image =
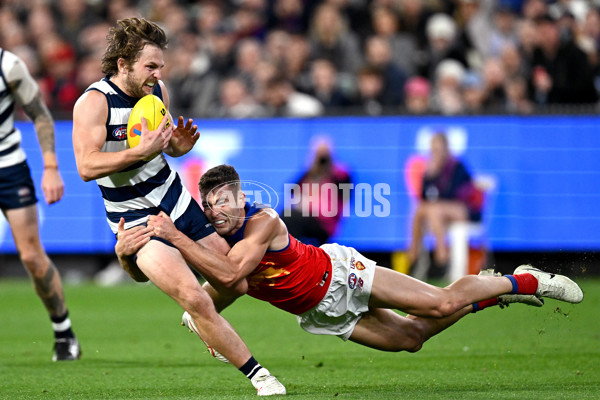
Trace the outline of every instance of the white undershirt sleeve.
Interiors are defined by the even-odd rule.
[[[23,61],[13,53],[5,50],[2,59],[1,67],[5,78],[9,85],[14,82],[20,81],[20,84],[14,94],[16,98],[22,105],[26,105],[30,103],[38,93],[39,89],[37,82],[34,80]]]

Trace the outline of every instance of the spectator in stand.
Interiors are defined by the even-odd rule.
[[[486,45],[489,51],[482,53],[485,58],[492,56],[497,57],[501,55],[504,49],[508,46],[514,46],[518,43],[517,26],[517,20],[516,16],[510,7],[506,5],[500,5],[495,8],[492,17],[493,25],[489,39]]]
[[[307,92],[310,88],[310,48],[307,40],[304,36],[295,34],[289,36],[288,46],[284,59],[285,62],[283,72],[285,72],[286,76],[299,91]]]
[[[173,61],[167,64],[167,70],[163,79],[168,82],[170,90],[170,109],[173,115],[192,115],[196,117],[207,117],[210,108],[217,98],[219,83],[219,76],[217,71],[212,68],[212,58],[208,51],[204,49],[204,39],[199,39],[168,48],[168,57]]]
[[[342,17],[346,22],[349,30],[354,33],[360,38],[364,38],[369,34],[370,28],[370,20],[364,17],[369,14],[369,0],[323,0],[324,3],[328,4],[338,9]]]
[[[27,15],[26,29],[28,36],[32,41],[31,45],[39,51],[45,40],[51,37],[57,36],[56,22],[48,6],[41,4],[36,4],[33,8]]]
[[[286,60],[285,62],[286,54],[289,50],[290,35],[286,32],[282,30],[271,30],[266,36],[264,44],[265,56],[269,58],[273,62],[280,68],[285,68]]]
[[[239,39],[249,37],[255,37],[263,40],[266,34],[266,27],[265,29],[266,20],[265,16],[266,12],[266,1],[261,0],[253,1],[244,0],[237,5],[232,14],[227,20],[231,28],[235,30],[236,38]]]
[[[529,115],[535,110],[534,105],[528,97],[527,88],[527,83],[523,77],[519,75],[514,75],[507,78],[504,84],[504,90],[506,94],[505,111],[512,114]]]
[[[406,73],[392,62],[392,54],[389,41],[384,37],[376,36],[372,36],[367,39],[365,47],[366,62],[369,65],[380,70],[383,76],[384,82],[382,102],[384,106],[398,106],[402,104],[404,95],[403,90],[406,79]]]
[[[210,0],[208,1],[203,1],[197,5],[198,9],[196,13],[195,24],[196,31],[200,37],[206,38],[211,35],[224,24],[224,15],[225,13],[223,3],[216,0]]]
[[[523,17],[527,20],[533,21],[540,17],[548,14],[548,8],[546,0],[524,0],[522,7],[522,13]]]
[[[304,243],[319,246],[327,242],[329,238],[336,233],[343,214],[343,207],[348,203],[348,198],[343,196],[344,190],[343,185],[349,185],[352,181],[348,169],[334,159],[333,152],[333,145],[329,137],[318,137],[312,140],[311,148],[312,160],[306,172],[296,181],[297,187],[290,193],[291,205],[290,210],[286,209],[281,217],[286,224],[291,235]]]
[[[100,18],[90,4],[85,0],[59,0],[55,2],[54,13],[57,29],[60,36],[73,46],[77,55],[81,55],[84,51],[79,45],[79,38],[82,32],[85,28],[98,22]]]
[[[240,40],[237,44],[235,54],[235,66],[233,72],[233,74],[244,80],[245,84],[251,92],[254,90],[254,74],[255,70],[263,58],[263,48],[260,42],[254,38],[247,38]]]
[[[108,29],[116,20],[133,15],[143,15],[161,23],[171,34],[168,56],[178,59],[182,64],[168,63],[163,73],[175,93],[180,93],[171,106],[183,112],[206,117],[219,103],[218,89],[223,80],[233,75],[241,76],[252,95],[261,103],[265,97],[265,85],[273,76],[283,74],[299,92],[313,92],[312,61],[326,59],[333,63],[336,71],[336,87],[353,96],[357,93],[359,67],[373,63],[384,75],[382,89],[387,92],[382,99],[372,93],[377,84],[363,84],[363,100],[356,100],[369,115],[379,115],[394,96],[395,110],[409,109],[397,103],[405,94],[403,78],[389,76],[389,68],[369,60],[371,47],[371,35],[388,41],[391,63],[403,71],[406,77],[421,76],[433,83],[433,106],[439,103],[435,72],[439,63],[447,59],[458,60],[466,70],[477,70],[484,77],[486,68],[502,60],[503,78],[495,83],[494,95],[481,112],[493,112],[498,105],[504,107],[515,102],[504,97],[509,86],[520,94],[518,74],[528,82],[528,97],[537,104],[595,104],[600,86],[600,3],[583,0],[330,0],[320,1],[287,0],[199,1],[156,0],[146,2],[119,0],[104,2],[80,0],[52,1],[4,2],[0,3],[0,46],[18,54],[30,65],[32,76],[41,84],[50,109],[59,119],[64,115],[66,106],[63,79],[49,78],[55,74],[44,62],[49,44],[57,37],[70,45],[74,52],[74,71],[83,71],[84,77],[75,77],[75,82],[87,82],[94,73],[88,60],[104,51],[103,44]],[[558,45],[550,43],[556,35],[544,25],[556,25],[558,32]],[[364,74],[363,82],[377,83],[376,74]],[[50,92],[63,92],[58,106]],[[166,14],[159,11],[165,9],[172,10]],[[588,58],[584,62],[580,50]],[[553,23],[549,15],[559,20]],[[80,84],[70,85],[80,90]]]
[[[16,15],[10,10],[3,8],[0,13],[0,23],[2,27],[0,31],[0,42],[3,48],[9,51],[13,51],[15,48],[22,47],[31,47],[30,43],[28,42],[26,33],[24,27],[19,21]]]
[[[323,105],[315,98],[309,95],[296,91],[290,81],[283,77],[279,76],[272,79],[267,83],[265,90],[265,99],[268,115],[274,117],[314,117],[323,115],[324,111]]]
[[[456,0],[456,11],[452,14],[457,24],[457,33],[455,41],[455,47],[459,48],[465,55],[467,61],[466,68],[476,68],[480,66],[483,58],[489,54],[490,48],[489,44],[493,29],[492,18],[492,14],[495,0]]]
[[[351,104],[350,98],[339,87],[337,79],[337,72],[334,65],[328,59],[317,59],[312,62],[311,69],[311,89],[308,93],[318,99],[325,106],[325,113],[340,111],[340,109]]]
[[[392,62],[409,76],[415,75],[416,71],[415,61],[417,54],[417,41],[414,35],[407,33],[400,33],[398,25],[398,16],[391,8],[383,6],[375,6],[371,14],[373,30],[374,34],[379,37],[384,38],[389,42],[389,46],[391,50]]]
[[[108,34],[110,24],[102,21],[97,23],[86,26],[81,32],[77,39],[80,59],[87,56],[94,56],[99,60],[105,48],[105,39]]]
[[[518,48],[520,53],[528,68],[530,67],[530,62],[533,57],[533,53],[537,44],[538,40],[538,36],[537,29],[535,23],[531,20],[524,19],[519,22],[517,30],[518,40]]]
[[[98,58],[94,55],[89,55],[81,58],[78,64],[78,69],[76,77],[76,82],[79,92],[82,94],[89,85],[101,79],[104,75],[98,62]]]
[[[292,34],[302,34],[306,32],[308,25],[308,14],[306,11],[307,4],[301,0],[274,0],[272,6],[269,10],[267,22],[268,30],[279,29]]]
[[[449,250],[445,240],[448,227],[451,222],[458,221],[481,221],[481,211],[483,199],[482,193],[474,185],[470,174],[464,164],[450,153],[447,137],[442,133],[436,133],[431,140],[430,155],[423,178],[419,200],[412,222],[412,239],[408,252],[409,262],[414,263],[417,259],[421,250],[423,236],[426,229],[430,229],[435,238],[434,259],[435,264],[441,267],[446,265],[449,260]]]
[[[463,68],[467,67],[467,56],[464,48],[457,43],[458,31],[456,24],[452,18],[445,14],[439,13],[432,16],[427,23],[427,46],[423,54],[423,59],[419,71],[419,75],[432,79],[436,77],[436,71],[438,66],[443,60],[452,59],[462,64]]]
[[[215,117],[239,119],[264,117],[266,114],[264,108],[254,100],[249,93],[244,80],[238,77],[231,77],[223,80],[220,85],[219,103],[210,114]]]
[[[236,33],[234,29],[224,24],[215,29],[215,31],[209,32],[206,38],[206,45],[210,52],[211,66],[211,70],[213,71],[221,78],[228,76],[234,68],[235,63],[234,56],[234,52],[236,41]]]
[[[133,0],[112,0],[105,3],[106,22],[111,25],[117,21],[140,13],[136,6],[133,2]]]
[[[506,74],[504,70],[502,61],[497,58],[489,58],[484,61],[482,69],[482,76],[484,83],[486,103],[487,108],[491,110],[502,110],[506,97],[504,90],[504,83],[506,79]]]
[[[532,66],[532,73],[529,78],[533,85],[533,101],[538,104],[569,104],[594,103],[598,101],[598,94],[594,85],[594,75],[587,56],[575,43],[572,38],[561,39],[559,28],[554,18],[544,15],[536,20],[538,35],[538,46],[533,53]]]
[[[512,44],[508,43],[501,50],[500,54],[500,58],[502,65],[502,67],[507,77],[515,76],[519,75],[524,77],[528,72],[528,67],[520,52],[516,44]]]
[[[67,119],[72,117],[73,106],[82,92],[77,83],[76,76],[77,72],[76,67],[76,61],[74,49],[66,42],[57,36],[53,36],[46,39],[40,49],[42,56],[42,64],[45,72],[39,84],[44,100],[52,110],[58,119]]]
[[[349,29],[338,8],[326,3],[322,3],[316,9],[312,19],[309,31],[309,41],[311,49],[311,59],[326,58],[332,62],[340,73],[353,75],[360,67],[363,63],[363,59],[357,35]]]
[[[266,97],[267,95],[267,85],[273,80],[281,74],[277,66],[269,60],[265,59],[261,59],[256,65],[252,72],[253,76],[251,93],[258,102],[264,105],[267,103]]]
[[[405,106],[404,111],[410,114],[419,115],[430,113],[432,111],[430,105],[430,98],[431,88],[428,80],[422,77],[418,76],[411,78],[406,82],[404,90],[405,92]]]
[[[376,116],[383,114],[385,105],[384,94],[384,77],[382,73],[378,68],[370,66],[364,66],[358,71],[357,78],[357,94],[352,102],[353,112],[364,115]]]
[[[590,65],[593,69],[596,82],[600,73],[600,9],[596,8],[591,8],[586,15],[580,31],[579,40],[586,43],[584,46],[590,62]]]
[[[463,113],[474,115],[483,114],[485,110],[486,94],[484,83],[481,77],[477,72],[471,71],[467,71],[462,81],[462,97],[464,105]],[[501,111],[497,109],[492,111]]]
[[[461,87],[465,73],[465,69],[461,63],[452,59],[447,59],[439,63],[435,75],[435,84],[432,99],[432,106],[433,110],[444,115],[453,115],[461,113],[465,110],[462,98]]]
[[[427,22],[432,14],[432,12],[422,0],[404,0],[398,3],[394,3],[398,8],[399,22],[400,32],[408,33],[415,38],[418,50],[426,48],[428,41],[426,31]]]
[[[162,16],[162,24],[171,37],[170,44],[177,43],[184,39],[181,37],[192,31],[192,20],[189,15],[188,10],[181,4],[176,3],[168,5],[168,8],[162,8],[170,10]]]

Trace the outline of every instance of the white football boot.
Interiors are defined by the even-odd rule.
[[[528,273],[532,274],[538,281],[538,286],[536,291],[536,295],[555,299],[571,303],[580,303],[583,299],[583,292],[577,284],[567,277],[562,275],[541,271],[541,270],[530,265],[521,265],[515,269],[513,275]]]
[[[279,382],[275,376],[271,375],[269,371],[266,368],[262,367],[251,380],[252,384],[257,390],[257,395],[260,396],[286,395],[286,388]]]
[[[506,294],[498,296],[498,304],[501,308],[508,307],[509,304],[514,303],[520,303],[532,306],[538,307],[542,307],[544,303],[543,299],[535,295],[515,294]],[[495,272],[494,269],[486,269],[481,271],[478,275],[485,276],[495,276],[499,277],[503,275],[499,272]]]
[[[225,357],[209,345],[201,336],[198,330],[195,325],[195,324],[189,313],[185,311],[182,316],[182,321],[181,325],[186,326],[189,330],[193,332],[203,341],[211,355],[218,360],[225,363],[229,363],[226,357]]]

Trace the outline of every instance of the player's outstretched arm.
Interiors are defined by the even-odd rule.
[[[203,287],[209,295],[213,301],[215,308],[219,313],[234,302],[240,296],[236,295],[232,295],[229,293],[221,290],[217,290],[208,282],[203,283]]]

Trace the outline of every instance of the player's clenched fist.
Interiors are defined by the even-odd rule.
[[[152,228],[154,235],[166,240],[170,240],[170,239],[177,231],[176,227],[169,216],[165,213],[161,211],[158,215],[153,215],[149,217],[148,222],[148,227]]]

